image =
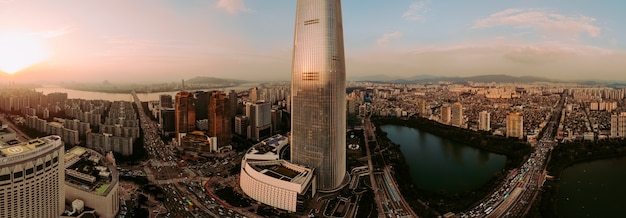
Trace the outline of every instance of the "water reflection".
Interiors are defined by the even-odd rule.
[[[399,144],[410,168],[411,176],[415,184],[419,187],[426,190],[450,193],[457,193],[476,189],[485,183],[504,167],[506,157],[502,155],[492,153],[474,148],[467,145],[456,143],[446,139],[412,128],[402,126],[390,125],[384,125],[380,127],[394,143]]]

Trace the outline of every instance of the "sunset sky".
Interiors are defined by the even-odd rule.
[[[296,0],[213,0],[209,1],[121,0],[100,1],[64,0],[0,0],[0,72],[30,66],[13,74],[0,73],[0,81],[33,82],[43,81],[86,82],[169,82],[201,76],[254,80],[290,80]],[[465,76],[491,74],[528,75],[567,80],[593,79],[626,81],[626,1],[533,0],[515,1],[467,1],[343,0],[342,5],[348,78],[372,75],[382,75],[406,77],[418,75]]]

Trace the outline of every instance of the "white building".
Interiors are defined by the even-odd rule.
[[[313,170],[306,167],[290,163],[284,160],[280,159],[280,155],[288,141],[287,137],[280,135],[275,135],[257,144],[250,149],[248,151],[242,160],[240,178],[240,185],[245,194],[254,199],[270,206],[290,211],[298,211],[298,200],[305,196],[310,197],[315,194],[315,188]]]
[[[621,114],[617,115],[612,115],[611,118],[611,138],[626,138],[626,112],[622,112]]]
[[[63,155],[64,157],[64,144],[59,136],[49,136],[13,145],[7,145],[0,142],[0,217],[59,217],[65,208],[65,193],[63,183],[65,179]]]

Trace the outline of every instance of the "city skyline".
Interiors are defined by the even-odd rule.
[[[0,1],[0,46],[4,48],[0,55],[0,71],[21,71],[14,74],[0,73],[1,80],[21,82],[56,81],[99,82],[106,80],[114,82],[153,82],[174,81],[200,76],[228,77],[255,80],[288,80],[291,56],[291,27],[295,1],[277,2],[263,2],[236,0],[169,2],[74,2],[68,7],[69,2],[17,1]],[[622,60],[626,57],[626,33],[619,21],[626,19],[619,6],[623,2],[611,1],[601,4],[579,1],[562,1],[486,2],[472,3],[428,1],[360,2],[344,1],[347,77],[379,75],[406,77],[419,75],[460,76],[492,74],[505,74],[517,76],[543,76],[553,79],[575,79],[625,80],[619,70],[626,67]]]

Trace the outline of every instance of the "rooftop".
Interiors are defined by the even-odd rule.
[[[265,161],[247,162],[252,168],[261,173],[274,178],[298,184],[302,184],[308,181],[311,177],[312,173],[312,169],[301,166],[294,164],[288,162],[283,160],[276,160],[272,161]]]
[[[286,145],[288,144],[288,137],[278,134],[277,134],[262,141],[254,145],[246,154],[246,158],[250,158],[250,157],[259,155],[264,156],[275,156],[279,155],[280,150]]]
[[[20,143],[13,145],[4,144],[0,144],[0,157],[10,157],[12,156],[26,154],[26,153],[41,149],[49,146],[53,146],[52,142],[62,140],[57,136],[46,136],[46,137],[35,139],[25,142]]]
[[[106,162],[106,158],[93,150],[77,146],[67,151],[65,155],[65,160],[66,184],[82,190],[86,192],[93,193],[99,195],[107,195],[111,191],[111,187],[118,181],[118,173],[114,166],[110,163]]]

